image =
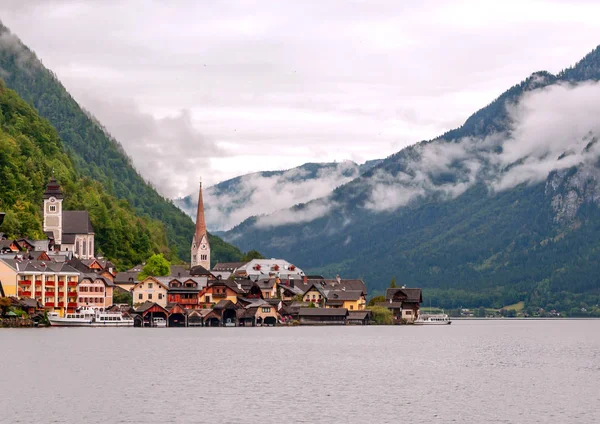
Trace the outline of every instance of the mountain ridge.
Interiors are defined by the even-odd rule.
[[[250,218],[222,236],[243,246],[251,239],[268,256],[275,250],[311,271],[364,277],[372,290],[381,292],[393,274],[404,284],[422,286],[441,306],[500,306],[522,300],[539,307],[556,306],[556,302],[570,310],[579,299],[597,299],[598,291],[595,265],[578,263],[582,257],[593,257],[598,218],[597,159],[596,136],[600,131],[594,119],[596,99],[600,92],[596,83],[600,76],[600,50],[596,48],[574,66],[555,76],[547,72],[536,72],[469,117],[463,125],[436,138],[414,144],[390,156],[357,178],[333,190],[329,196],[296,206],[284,213],[306,217],[311,209],[322,212],[295,225],[291,218],[283,225],[269,225],[269,220],[279,220],[275,215]],[[592,277],[583,285],[567,276],[583,273]],[[578,258],[564,247],[574,242],[582,248]],[[576,123],[564,122],[568,132],[557,125],[566,116]],[[586,133],[579,130],[587,125],[592,129]],[[545,122],[543,113],[553,118]],[[561,292],[567,300],[557,300]]]

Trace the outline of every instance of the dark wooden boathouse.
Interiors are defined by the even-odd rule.
[[[347,322],[348,310],[344,308],[300,308],[299,313],[299,319],[300,325],[346,325]]]

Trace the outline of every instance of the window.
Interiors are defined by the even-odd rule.
[[[143,297],[142,293],[141,292],[138,296],[138,298],[140,301]]]
[[[266,292],[264,297],[266,298],[270,298],[270,293],[267,292],[267,294]]]
[[[163,294],[161,293],[158,294],[158,298],[159,300],[163,299]]]
[[[406,313],[404,314],[408,315],[412,315],[412,311],[410,310],[408,310],[404,312]]]
[[[82,253],[83,255],[87,255],[87,244],[83,241],[81,241],[82,245]]]
[[[148,296],[148,300],[151,300],[152,298],[152,293],[149,293]]]
[[[196,262],[197,255],[196,257],[195,253],[192,258],[192,262]]]
[[[56,205],[50,205],[49,207],[49,211],[52,212],[56,212]]]
[[[270,307],[262,307],[262,312],[265,313],[269,313],[270,311]]]
[[[148,288],[151,289],[153,288],[153,283],[148,283]]]
[[[205,303],[211,303],[210,298],[210,296],[205,296]]]
[[[353,305],[350,305],[350,310],[353,310]]]

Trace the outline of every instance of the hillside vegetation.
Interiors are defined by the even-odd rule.
[[[163,252],[173,259],[189,260],[191,239],[194,231],[194,225],[191,218],[162,196],[140,176],[120,145],[87,113],[76,102],[52,73],[44,67],[38,58],[0,23],[0,77],[4,79],[7,87],[16,91],[20,97],[35,108],[41,117],[46,118],[56,130],[68,155],[71,170],[83,179],[81,183],[96,187],[97,192],[102,186],[105,199],[102,203],[109,209],[108,199],[119,199],[114,203],[123,208],[130,208],[128,223],[142,222],[155,233],[147,247],[144,238],[137,240],[135,233],[128,233],[124,227],[122,233],[107,232],[98,239],[105,242],[104,253],[119,256],[125,253],[127,240],[140,245],[138,252],[123,256],[123,262],[129,262],[146,254],[149,250]],[[235,247],[210,234],[213,261],[234,261],[239,259],[243,254]],[[67,205],[82,205],[85,200],[83,192],[78,199],[75,191]],[[63,184],[77,181],[73,173]],[[40,198],[28,198],[23,194],[22,198],[34,203]],[[44,184],[42,179],[34,182]]]

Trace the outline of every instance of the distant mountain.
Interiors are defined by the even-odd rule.
[[[169,200],[164,198],[140,176],[125,153],[121,145],[87,112],[82,109],[61,84],[53,73],[44,67],[34,53],[21,43],[19,39],[0,23],[0,76],[9,88],[13,89],[25,100],[34,106],[42,117],[48,119],[58,132],[77,172],[102,184],[111,195],[126,202],[134,208],[140,219],[152,218],[154,227],[160,232],[166,232],[161,250],[171,250],[173,256],[189,261],[191,240],[195,228],[192,220]],[[212,259],[226,261],[238,260],[243,255],[239,250],[216,237],[211,237]]]
[[[251,245],[267,256],[279,255],[313,272],[365,278],[372,293],[381,292],[395,275],[401,284],[425,288],[433,302],[447,308],[463,306],[502,306],[525,300],[527,306],[555,309],[574,315],[587,313],[600,303],[600,261],[596,260],[600,249],[600,148],[597,142],[600,131],[600,51],[598,47],[575,66],[555,75],[545,72],[537,72],[470,117],[462,126],[437,138],[407,147],[324,197],[265,216],[252,217],[223,235],[244,249]]]
[[[203,192],[208,228],[215,230],[228,230],[255,214],[266,214],[327,195],[337,187],[352,180],[382,162],[382,160],[370,160],[361,165],[348,161],[337,163],[308,163],[292,169],[277,171],[267,171],[248,174],[225,181],[208,188]],[[197,193],[173,201],[190,216],[194,217],[197,209]]]

